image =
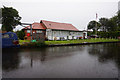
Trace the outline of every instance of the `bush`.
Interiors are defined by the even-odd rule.
[[[22,31],[17,31],[17,35],[19,39],[24,40],[25,33],[23,32],[25,31],[20,30]]]
[[[98,32],[98,35],[102,38],[116,38],[120,36],[120,31],[114,31],[106,32],[100,31],[102,32]]]
[[[23,44],[22,47],[26,47],[30,48],[35,47],[33,48],[41,47],[45,47],[46,45],[44,41],[37,41],[39,42],[34,42]]]

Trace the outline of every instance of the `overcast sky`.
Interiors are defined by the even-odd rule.
[[[59,22],[66,23],[70,23],[72,24],[80,30],[86,29],[89,22],[89,21],[94,20],[95,20],[96,14],[97,12],[99,18],[103,17],[110,18],[115,15],[118,10],[118,1],[120,0],[2,0],[1,6],[3,5],[8,7],[12,7],[18,10],[20,16],[22,17],[21,22],[27,23],[40,22],[40,20],[45,20]],[[19,25],[17,29],[21,28]]]

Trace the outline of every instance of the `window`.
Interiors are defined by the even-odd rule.
[[[14,34],[11,34],[11,37],[14,37]]]
[[[35,33],[34,31],[33,33]]]
[[[27,33],[30,33],[30,30],[27,30]]]
[[[42,33],[42,31],[41,30],[37,30],[36,33]]]
[[[3,37],[1,38],[9,38],[11,37],[7,34],[5,34],[1,36]]]

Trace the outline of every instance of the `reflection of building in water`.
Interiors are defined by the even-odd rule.
[[[81,54],[83,50],[84,52],[84,47],[82,46],[66,46],[62,47],[52,47],[40,49],[39,48],[34,50],[35,49],[33,49],[26,51],[25,49],[25,52],[26,54],[21,55],[25,57],[21,59],[22,61],[20,62],[23,62],[27,60],[30,61],[25,64],[20,65],[23,67],[25,67],[26,64],[26,66],[29,65],[30,67],[34,67],[34,61],[36,63],[37,61],[39,65],[39,63],[42,64],[40,63],[45,63],[45,61],[52,60],[58,58],[71,56],[75,54],[74,52],[81,50]]]

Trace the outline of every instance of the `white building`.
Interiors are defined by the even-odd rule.
[[[75,27],[71,24],[65,23],[53,22],[51,21],[41,20],[40,23],[33,23],[32,27],[33,29],[33,35],[34,33],[33,38],[38,40],[42,39],[53,40],[67,40],[76,39],[80,39],[87,38],[87,32],[83,31],[80,31]],[[28,28],[24,28],[24,30],[26,34],[26,36],[30,33],[30,29],[28,25]],[[28,39],[31,39],[29,37],[28,35]]]

